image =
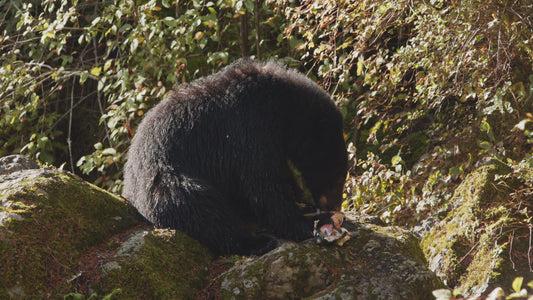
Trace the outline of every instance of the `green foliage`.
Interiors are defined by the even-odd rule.
[[[412,214],[421,217],[449,199],[451,189],[481,157],[518,158],[531,147],[520,132],[509,133],[514,126],[524,118],[523,112],[531,109],[531,82],[533,29],[531,17],[533,9],[526,1],[465,1],[459,2],[433,1],[417,2],[398,0],[390,1],[321,2],[315,1],[285,11],[290,23],[287,29],[290,38],[297,41],[294,56],[302,58],[323,86],[330,90],[344,110],[348,137],[353,143],[357,156],[364,161],[355,163],[353,170],[358,175],[348,181],[348,199],[352,199],[355,207],[374,207],[367,212],[379,213],[391,222],[413,221]],[[369,153],[380,162],[376,165],[364,160]],[[404,167],[397,173],[399,162]]]
[[[276,55],[283,48],[271,29],[279,27],[279,17],[267,2],[255,7],[253,1],[139,1],[124,0],[110,1],[2,1],[0,14],[6,26],[0,38],[0,96],[3,112],[0,116],[0,155],[16,152],[21,152],[38,158],[44,162],[60,164],[66,160],[74,171],[74,164],[86,174],[97,172],[96,183],[115,192],[121,192],[121,172],[127,146],[143,114],[172,90],[173,86],[213,72],[240,56],[241,51],[261,56],[261,51],[266,52],[265,57]],[[101,130],[87,132],[76,130],[72,125],[76,120],[76,108],[84,106],[98,117]],[[77,150],[72,141],[76,133],[89,136],[81,144],[86,148]],[[261,42],[245,48],[241,47],[251,36],[262,37]],[[93,149],[83,144],[95,144]],[[251,15],[256,19],[242,17]]]
[[[390,170],[389,164],[382,164],[374,154],[369,151],[367,159],[358,159],[358,167],[362,173],[357,177],[352,177],[348,178],[347,191],[347,202],[345,202],[345,209],[350,209],[356,207],[366,211],[371,211],[376,209],[376,205],[380,206],[384,203],[388,203],[387,210],[380,215],[384,220],[391,221],[392,215],[402,209],[402,204],[406,201],[405,197],[409,194],[407,183],[410,173],[403,174],[399,156],[395,156],[390,164],[396,167]]]

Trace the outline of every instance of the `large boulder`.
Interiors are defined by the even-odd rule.
[[[195,241],[180,233],[155,230],[142,222],[136,210],[125,200],[109,193],[69,173],[50,167],[39,168],[38,164],[22,156],[12,156],[0,159],[0,242],[0,299],[15,298],[61,298],[65,295],[75,296],[96,294],[103,295],[121,291],[121,297],[164,298],[189,298],[195,295],[195,290],[205,284],[206,262],[210,262],[210,254]]]
[[[68,284],[65,279],[74,274],[81,256],[87,249],[104,241],[112,235],[125,230],[139,222],[136,212],[125,201],[79,179],[71,174],[47,167],[38,169],[34,163],[27,163],[27,159],[19,157],[7,157],[2,160],[18,167],[3,165],[0,169],[5,170],[0,175],[0,262],[0,275],[0,298],[11,297],[41,297],[53,295],[60,291],[68,291]],[[16,164],[13,161],[26,162]]]
[[[220,276],[216,284],[220,286],[220,295],[224,299],[302,299],[431,299],[431,292],[442,286],[434,273],[428,270],[416,237],[409,232],[397,227],[382,227],[370,224],[357,224],[349,222],[347,226],[354,236],[343,247],[318,245],[312,240],[299,243],[287,242],[280,247],[261,257],[244,260]]]
[[[194,299],[201,288],[208,283],[209,265],[212,261],[212,255],[196,241],[182,233],[166,229],[141,228],[131,232],[114,253],[99,269],[99,274],[102,278],[99,283],[92,285],[93,290],[99,294],[104,294],[120,289],[120,298],[125,299]]]
[[[523,276],[526,283],[533,280],[533,275],[530,271],[530,229],[521,220],[527,220],[528,209],[531,209],[532,198],[526,192],[520,201],[515,201],[518,191],[529,191],[520,187],[521,183],[511,176],[511,169],[501,162],[494,160],[489,164],[481,167],[469,174],[456,190],[449,204],[449,211],[443,220],[437,223],[425,236],[422,241],[422,247],[431,268],[446,285],[474,298],[488,293],[498,286],[509,288],[515,278]]]

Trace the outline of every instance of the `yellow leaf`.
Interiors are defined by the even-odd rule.
[[[46,31],[45,37],[46,35],[46,37],[51,39],[55,38],[55,32],[51,31]]]
[[[361,60],[359,60],[357,64],[357,76],[361,76],[363,72],[363,61]]]
[[[99,76],[101,72],[101,67],[95,67],[91,69],[90,73],[95,76]]]
[[[512,285],[513,290],[517,293],[519,293],[523,282],[524,277],[516,277],[513,282]]]
[[[163,9],[160,7],[155,6],[155,7],[150,8],[154,11],[160,11]]]

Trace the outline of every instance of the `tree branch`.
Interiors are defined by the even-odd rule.
[[[255,41],[257,57],[258,59],[262,59],[260,44],[261,40],[260,31],[260,0],[255,0],[254,5],[255,25]]]
[[[240,45],[242,57],[249,57],[248,36],[248,13],[245,9],[244,14],[243,13],[240,17]]]

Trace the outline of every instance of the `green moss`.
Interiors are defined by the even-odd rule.
[[[16,204],[11,211],[21,215],[24,219],[20,221],[12,220],[0,229],[0,275],[0,295],[17,286],[22,286],[25,297],[42,297],[46,295],[61,295],[69,290],[65,278],[71,277],[78,266],[79,255],[89,247],[97,244],[112,235],[126,229],[139,222],[136,211],[123,200],[113,195],[70,175],[58,173],[50,177],[28,180],[22,183],[22,189],[5,197]]]
[[[488,285],[499,284],[508,285],[517,274],[516,272],[509,273],[511,264],[508,260],[509,254],[505,252],[507,236],[504,241],[498,241],[501,237],[498,232],[505,232],[507,227],[512,229],[512,224],[517,224],[515,219],[508,217],[513,214],[505,204],[512,190],[507,182],[502,185],[495,181],[496,176],[509,173],[510,169],[502,162],[493,160],[491,165],[481,167],[466,177],[464,181],[456,190],[450,202],[455,208],[449,213],[445,219],[423,238],[421,245],[424,252],[429,261],[437,260],[438,271],[450,287],[458,287],[466,293],[476,293]]]
[[[488,283],[490,279],[498,276],[497,271],[495,271],[495,267],[502,262],[502,258],[498,256],[500,249],[499,247],[493,247],[490,235],[486,233],[479,238],[479,242],[476,248],[475,256],[473,255],[467,269],[458,281],[461,283],[461,290],[470,291],[480,286],[484,283]]]
[[[319,274],[323,275],[328,273],[325,269],[341,269],[343,266],[337,257],[329,251],[327,247],[317,245],[314,243],[298,244],[297,248],[295,244],[290,243],[283,246],[275,252],[254,260],[246,259],[233,268],[236,268],[224,274],[224,278],[222,284],[221,299],[261,299],[294,297],[294,293],[300,298],[307,296],[317,291],[311,278]],[[290,296],[279,294],[271,295],[271,289],[268,287],[282,285],[288,281],[293,288],[293,291],[288,291]],[[335,274],[329,273],[327,278],[323,279],[329,282],[333,282],[335,278]],[[318,261],[322,262],[319,264],[315,263]],[[244,286],[239,285],[244,282]],[[235,293],[236,289],[240,291]]]
[[[512,168],[504,162],[496,158],[491,158],[490,162],[492,171],[490,171],[494,174],[501,175],[509,174],[511,171],[512,173]]]
[[[105,294],[117,288],[122,288],[121,298],[130,299],[192,299],[196,297],[198,290],[206,284],[208,265],[212,259],[211,254],[197,242],[184,234],[178,232],[171,236],[160,234],[150,234],[145,237],[145,242],[136,257],[120,261],[121,268],[112,270],[105,276],[101,285],[96,287],[100,294]]]
[[[405,231],[400,231],[397,227],[393,227],[389,226],[385,227],[375,225],[371,225],[370,228],[376,232],[380,232],[402,244],[399,248],[400,253],[404,254],[405,256],[413,258],[419,262],[424,263],[422,264],[427,265],[427,262],[424,254],[418,242],[418,238],[409,232]]]

